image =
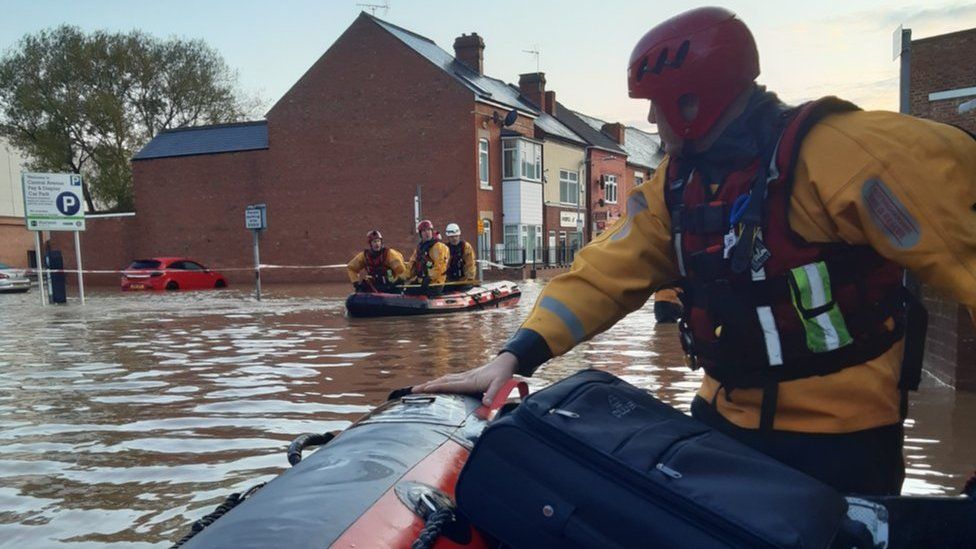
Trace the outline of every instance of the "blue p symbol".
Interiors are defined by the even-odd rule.
[[[63,215],[72,216],[78,213],[81,206],[80,202],[75,194],[68,192],[63,192],[56,197],[56,205],[58,209]]]

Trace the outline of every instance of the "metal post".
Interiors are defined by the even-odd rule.
[[[85,294],[84,290],[82,258],[80,247],[80,242],[79,231],[74,231],[74,242],[76,254],[76,261],[78,273],[77,272],[78,279],[79,293],[81,304],[85,306]]]
[[[414,211],[415,215],[414,224],[414,231],[416,231],[416,228],[420,221],[421,215],[421,185],[418,185],[414,199]]]
[[[38,281],[41,304],[42,306],[46,306],[46,294],[44,280],[44,271],[43,266],[44,258],[42,253],[41,244],[40,231],[34,231],[35,237],[35,249]]]
[[[261,288],[260,265],[259,240],[260,234],[260,230],[253,230],[254,240],[254,253],[256,293],[256,298],[259,302],[261,299]]]
[[[910,70],[911,48],[911,29],[901,29],[900,82],[900,113],[906,114],[910,114]]]

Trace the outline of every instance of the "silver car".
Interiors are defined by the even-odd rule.
[[[16,269],[0,262],[0,292],[26,292],[30,289],[31,283],[26,275],[26,271],[22,269]]]

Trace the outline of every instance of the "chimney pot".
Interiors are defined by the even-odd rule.
[[[483,54],[485,47],[484,41],[476,32],[469,35],[463,34],[455,39],[454,44],[455,58],[480,74],[484,74],[483,65]]]

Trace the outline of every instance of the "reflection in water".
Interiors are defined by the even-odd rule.
[[[529,311],[541,286],[528,281],[522,301],[511,307],[436,317],[372,319],[345,318],[340,287],[271,287],[260,304],[242,290],[153,294],[94,293],[87,306],[38,307],[36,293],[0,297],[0,547],[44,547],[69,543],[74,547],[100,547],[113,542],[137,547],[168,546],[190,522],[206,513],[229,492],[241,491],[282,471],[287,465],[284,450],[294,434],[338,430],[383,401],[390,390],[480,364],[491,357]],[[685,369],[674,325],[656,326],[647,307],[625,319],[612,330],[547,365],[530,383],[535,389],[583,367],[603,368],[687,411],[702,374]],[[916,494],[955,493],[974,462],[976,394],[957,393],[928,379],[913,402],[905,450],[909,466],[905,492]]]

